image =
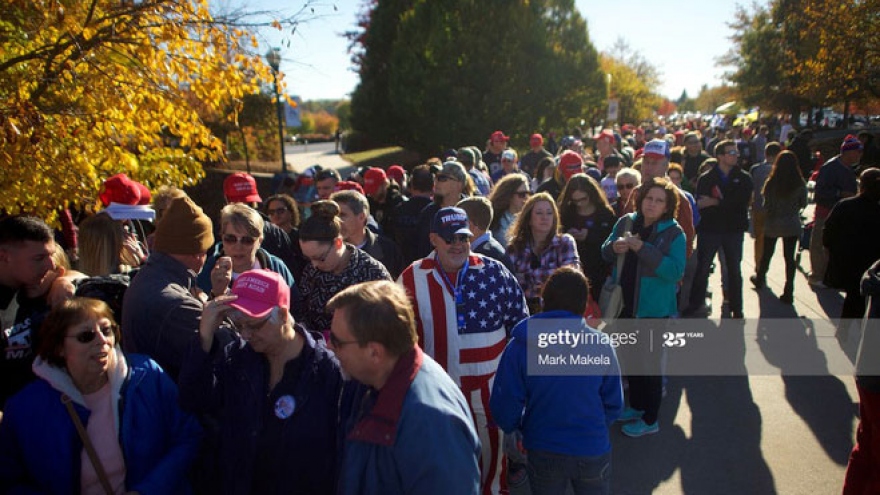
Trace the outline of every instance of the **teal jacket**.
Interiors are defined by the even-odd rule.
[[[638,275],[636,281],[634,314],[636,318],[662,318],[676,316],[678,312],[677,301],[677,290],[679,281],[683,278],[686,260],[686,240],[683,231],[677,222],[673,219],[660,221],[651,236],[645,240],[643,247],[636,253],[638,260]],[[634,224],[637,213],[632,213],[621,217],[615,225],[612,232],[602,246],[602,255],[606,262],[612,263],[613,267],[612,277],[617,277],[616,257],[611,244],[623,234],[625,217],[629,216]]]

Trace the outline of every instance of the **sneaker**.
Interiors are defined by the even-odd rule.
[[[639,419],[638,421],[623,425],[621,429],[622,433],[630,437],[639,437],[659,432],[659,426],[658,421],[651,425],[646,424],[643,420]]]
[[[630,407],[626,407],[616,421],[621,422],[627,422],[636,420],[640,420],[645,412],[634,409]]]

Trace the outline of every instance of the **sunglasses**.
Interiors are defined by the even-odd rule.
[[[468,244],[470,241],[470,237],[466,234],[456,234],[447,239],[447,238],[442,239],[449,245],[462,244]]]
[[[725,153],[727,155],[734,156],[738,156],[739,154],[740,153],[736,150],[730,150]]]
[[[635,184],[633,183],[618,183],[617,185],[617,189],[631,189],[635,188]]]
[[[285,207],[278,207],[280,208],[271,209],[267,210],[267,212],[270,216],[275,215],[280,215],[285,213],[289,211],[289,209]]]
[[[346,341],[338,338],[333,332],[329,332],[329,341],[332,347],[339,349],[349,344],[353,344],[360,343],[356,340]]]
[[[66,338],[75,338],[79,343],[86,344],[91,343],[97,336],[97,331],[94,329],[89,329],[70,336],[66,336]],[[99,327],[100,332],[105,338],[109,338],[114,335],[117,325],[112,325],[104,327]]]
[[[531,192],[527,191],[516,191],[514,194],[521,199],[523,199],[529,197],[531,194]]]
[[[222,242],[230,244],[241,244],[245,246],[253,246],[257,239],[251,236],[246,236],[238,237],[232,234],[224,234],[222,238]]]
[[[452,181],[456,181],[457,180],[452,177],[447,175],[437,175],[435,179],[439,182],[444,182],[452,180]]]

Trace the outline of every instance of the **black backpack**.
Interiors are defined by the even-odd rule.
[[[128,274],[112,274],[104,276],[95,276],[82,279],[76,283],[76,288],[75,295],[78,297],[87,297],[101,300],[108,304],[113,312],[116,321],[120,323],[122,316],[122,306],[125,293],[129,286],[132,278],[136,272],[132,272]]]

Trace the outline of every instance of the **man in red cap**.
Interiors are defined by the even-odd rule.
[[[620,154],[616,148],[616,139],[613,133],[610,129],[604,129],[596,138],[597,157],[596,161],[598,169],[604,172],[604,161],[605,157],[613,155],[618,157],[624,163],[629,163],[624,156]]]
[[[482,160],[488,167],[490,174],[494,174],[496,171],[501,169],[502,152],[507,148],[509,137],[499,130],[492,133],[486,151],[483,152]]]
[[[364,174],[364,193],[369,201],[370,211],[384,234],[392,238],[395,236],[395,224],[394,209],[405,201],[399,186],[391,182],[384,170],[380,168],[369,168]]]
[[[400,188],[401,192],[405,193],[407,186],[407,180],[406,173],[403,167],[397,164],[394,164],[387,169],[387,174],[388,178],[394,180]]]
[[[531,177],[534,177],[537,166],[541,159],[554,156],[544,148],[544,140],[542,134],[536,133],[530,136],[530,150],[520,158],[520,168]]]

